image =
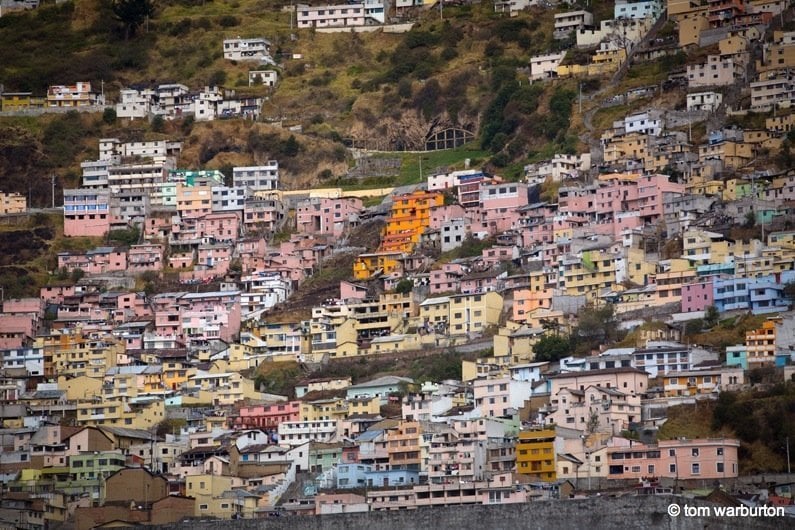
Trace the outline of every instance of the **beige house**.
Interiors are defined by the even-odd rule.
[[[22,213],[26,212],[26,200],[23,195],[16,193],[8,193],[0,192],[0,215],[4,215]]]

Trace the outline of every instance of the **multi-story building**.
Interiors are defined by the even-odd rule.
[[[94,105],[101,102],[101,96],[92,91],[91,82],[78,82],[73,85],[53,85],[48,88],[47,99],[47,106],[54,107],[81,107]]]
[[[681,372],[669,372],[664,378],[664,393],[666,397],[689,396],[698,396],[702,395],[713,396],[720,391],[739,391],[745,382],[744,371],[741,367],[723,367],[718,369],[708,370],[704,369]]]
[[[0,215],[5,215],[23,213],[27,210],[26,198],[22,195],[17,193],[8,193],[0,192]]]
[[[646,445],[634,442],[630,447],[620,447],[608,448],[608,479],[626,479],[639,480],[652,477],[661,477],[678,480],[722,480],[738,477],[738,457],[739,441],[734,439],[681,439],[660,441],[657,445]]]
[[[240,38],[226,39],[223,42],[223,51],[224,59],[238,61],[254,61],[265,62],[272,61],[270,53],[271,42],[263,38],[250,38],[246,39]]]
[[[369,24],[382,24],[385,20],[384,5],[382,0],[365,0],[365,2],[340,5],[300,6],[296,7],[298,28],[311,28],[363,26]]]
[[[338,422],[334,420],[318,420],[316,421],[283,421],[279,423],[278,427],[279,443],[293,447],[312,441],[319,442],[329,442],[334,440],[338,434]]]
[[[614,19],[637,19],[648,18],[657,19],[663,11],[664,7],[662,0],[616,0],[614,7]]]
[[[110,194],[109,190],[79,189],[67,189],[63,191],[64,201],[64,235],[68,237],[81,236],[103,236],[108,232],[110,225]]]
[[[357,198],[341,198],[335,199],[317,198],[300,202],[296,210],[296,223],[299,232],[304,233],[330,235],[334,237],[341,237],[346,230],[358,224],[358,216],[362,209],[362,201]]]
[[[687,74],[689,87],[729,86],[733,84],[744,77],[744,63],[739,60],[733,55],[709,55],[705,63],[687,65]]]
[[[535,480],[546,482],[556,482],[556,459],[555,440],[556,434],[554,429],[538,429],[527,431],[521,431],[517,437],[516,446],[516,469],[519,474],[526,475]]]
[[[593,16],[589,11],[580,10],[570,12],[558,13],[554,15],[554,32],[553,34],[556,39],[565,39],[571,36],[574,31],[593,25]]]

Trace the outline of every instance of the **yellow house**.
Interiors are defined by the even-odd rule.
[[[532,350],[533,346],[544,332],[543,328],[535,328],[514,322],[508,321],[505,326],[500,328],[493,338],[493,358],[489,361],[500,366],[505,365],[529,362],[533,360],[534,354]]]
[[[516,469],[518,473],[528,476],[533,480],[538,480],[546,482],[556,482],[555,429],[539,429],[519,432],[516,444]]]
[[[778,133],[786,133],[792,130],[795,125],[795,113],[791,113],[783,116],[777,116],[765,119],[765,127],[768,131]],[[795,47],[792,47],[794,51]]]
[[[247,506],[249,513],[243,510],[237,512],[237,504],[223,494],[244,486],[244,479],[237,477],[210,474],[202,474],[198,475],[190,475],[185,478],[186,496],[196,498],[195,517],[213,517],[230,520],[235,513],[239,513],[245,517],[253,517],[256,506],[256,499],[254,499],[253,506]]]
[[[295,360],[296,356],[309,351],[309,333],[304,333],[304,329],[308,330],[308,324],[299,322],[270,322],[268,321],[261,324],[251,332],[256,336],[263,340],[270,354],[279,356],[284,355],[286,360]]]
[[[27,207],[26,203],[26,199],[23,195],[16,193],[6,193],[0,192],[0,215],[16,214],[25,212]]]
[[[0,110],[7,112],[18,111],[28,109],[31,107],[31,100],[32,92],[3,92],[0,96]]]
[[[115,366],[119,355],[125,352],[124,344],[116,341],[114,337],[108,336],[101,338],[87,337],[82,334],[81,330],[77,329],[72,332],[49,336],[37,337],[35,344],[43,349],[44,357],[44,373],[45,377],[55,378],[59,376],[75,377],[84,376],[103,378],[107,369]]]
[[[760,328],[746,332],[746,337],[745,342],[747,354],[747,359],[749,368],[756,368],[765,365],[771,365],[775,363],[775,359],[777,327],[783,320],[779,317],[773,317],[764,321]]]
[[[349,406],[345,398],[330,398],[310,401],[301,403],[301,414],[300,421],[342,420],[348,416]]]
[[[191,367],[186,363],[180,360],[175,360],[163,359],[162,364],[162,379],[164,387],[171,390],[176,390],[182,387],[188,380],[189,376],[195,373],[195,368]]]
[[[626,158],[639,159],[645,159],[648,155],[648,147],[649,139],[646,134],[635,132],[623,135],[617,136],[608,131],[602,138],[604,146],[603,150],[605,163],[615,163],[624,161]]]
[[[423,323],[430,326],[439,325],[447,326],[449,322],[450,304],[450,297],[444,296],[440,297],[428,298],[420,303],[420,318]]]
[[[657,263],[648,258],[644,249],[636,248],[629,248],[626,255],[627,267],[627,277],[634,285],[646,285],[648,278],[656,273],[657,267]]]
[[[487,292],[483,293],[458,294],[449,296],[449,334],[454,335],[459,335],[482,332],[488,327],[498,325],[503,307],[503,296],[495,292]]]
[[[348,417],[352,417],[366,415],[375,415],[380,413],[380,398],[376,396],[371,397],[351,398],[348,399]]]
[[[584,295],[590,299],[595,299],[601,289],[614,287],[616,282],[616,263],[615,256],[607,252],[599,250],[583,251],[581,256],[565,256],[562,261],[564,269],[563,276],[566,294],[571,295]]]
[[[84,376],[73,378],[68,378],[64,376],[59,376],[57,380],[58,389],[66,391],[66,398],[71,401],[85,399],[94,396],[100,396],[102,392],[103,379],[99,378]]]
[[[657,290],[656,295],[658,304],[677,303],[681,302],[681,298],[682,284],[689,283],[696,277],[696,270],[690,267],[688,260],[682,259],[671,259],[667,270],[660,272],[655,275],[654,280]]]
[[[706,5],[694,8],[689,5],[676,13],[669,12],[669,18],[678,22],[678,43],[680,48],[690,45],[698,45],[699,43],[701,32],[709,28],[708,9]],[[690,4],[689,0],[685,0],[681,4]],[[669,10],[671,3],[669,1]]]
[[[442,193],[419,190],[414,192],[393,197],[390,215],[383,233],[379,250],[384,252],[395,251],[410,253],[426,228],[430,226],[431,208],[444,205],[444,199]]]
[[[726,141],[714,144],[699,145],[699,160],[704,161],[710,158],[717,158],[722,160],[726,169],[738,169],[749,163],[755,157],[755,148],[754,144],[750,143],[730,141]]]
[[[211,369],[210,371],[198,370],[188,378],[185,388],[186,393],[197,395],[201,403],[207,403],[217,406],[229,406],[246,399],[257,399],[262,396],[255,388],[255,382],[242,376],[240,373],[234,372],[215,371]]]
[[[707,181],[699,180],[688,184],[686,187],[688,193],[698,195],[723,195],[724,191],[724,184],[722,181],[714,180]]]
[[[165,419],[165,411],[163,399],[156,399],[142,404],[132,404],[125,399],[118,398],[110,399],[102,399],[98,395],[96,399],[77,401],[77,424],[83,426],[99,426],[122,427],[146,430],[151,429]]]
[[[363,254],[359,255],[356,259],[353,266],[353,274],[355,279],[360,280],[366,280],[377,274],[389,275],[399,270],[400,260],[404,254],[403,252],[385,251],[387,252],[379,252]]]

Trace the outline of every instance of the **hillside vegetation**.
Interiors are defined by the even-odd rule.
[[[34,204],[45,204],[50,174],[56,174],[64,187],[76,185],[80,161],[93,155],[98,137],[113,135],[138,139],[161,135],[187,139],[183,166],[219,168],[277,157],[296,186],[334,183],[351,165],[342,147],[346,138],[376,150],[423,149],[427,136],[450,127],[463,128],[476,135],[469,151],[461,150],[445,161],[457,166],[466,158],[477,158],[510,177],[517,177],[523,164],[543,154],[575,151],[579,146],[577,136],[569,131],[577,85],[572,81],[530,85],[524,72],[531,56],[561,47],[552,37],[553,10],[533,8],[512,19],[494,13],[491,3],[446,8],[442,22],[435,11],[422,14],[409,33],[327,33],[290,29],[290,15],[279,2],[246,0],[169,0],[155,4],[154,15],[132,29],[115,18],[110,0],[77,0],[59,5],[44,5],[35,11],[5,16],[0,21],[0,48],[4,49],[0,78],[6,89],[43,94],[48,85],[90,81],[114,101],[120,88],[178,82],[197,89],[210,84],[265,98],[262,121],[302,127],[294,136],[301,149],[291,154],[283,149],[289,136],[266,125],[252,137],[252,125],[174,123],[159,127],[145,122],[105,123],[97,116],[48,116],[41,119],[0,118],[0,170],[5,176],[4,188],[31,194]],[[277,88],[248,86],[248,71],[260,65],[223,60],[223,38],[264,36],[270,40],[280,79]],[[419,180],[419,171],[407,179],[405,169],[395,175],[395,184]],[[586,89],[598,89],[599,82],[587,84]]]

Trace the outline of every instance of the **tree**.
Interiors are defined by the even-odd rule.
[[[106,107],[103,112],[102,119],[105,124],[111,125],[115,123],[117,118],[117,113],[113,107]]]
[[[158,114],[158,115],[154,116],[151,122],[151,128],[153,132],[163,133],[165,126],[165,122],[163,116]]]
[[[407,294],[411,292],[413,288],[413,282],[408,279],[401,279],[397,284],[395,288],[395,293],[400,294]]]
[[[558,335],[544,335],[532,348],[536,361],[546,361],[553,362],[565,357],[570,353],[571,347],[569,339]]]
[[[134,35],[138,28],[146,22],[148,18],[154,17],[155,11],[154,4],[152,0],[114,0],[112,6],[112,10],[116,19],[123,24],[125,32],[125,40],[129,40],[130,36]]]
[[[719,313],[717,309],[714,305],[710,305],[705,309],[704,324],[706,327],[711,328],[718,324],[719,318]]]

